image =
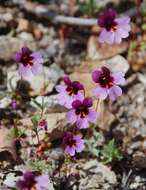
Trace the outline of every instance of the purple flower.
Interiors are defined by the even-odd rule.
[[[13,109],[16,109],[17,107],[17,103],[15,99],[13,99],[10,104]]]
[[[82,84],[80,82],[76,81],[71,81],[69,77],[65,75],[64,80],[65,85],[57,85],[56,88],[57,92],[59,93],[57,97],[59,104],[64,106],[69,109],[72,108],[72,103],[74,100],[83,98],[83,93],[82,95],[81,90],[84,90],[84,88]]]
[[[15,61],[19,63],[20,63],[18,71],[19,75],[21,75],[23,77],[28,76],[32,74],[36,75],[41,73],[43,68],[42,66],[43,60],[41,54],[37,52],[32,52],[29,48],[25,47],[23,47],[20,51],[16,53],[15,57]]]
[[[97,114],[98,115],[96,111],[95,111],[91,108],[93,104],[92,99],[90,98],[85,98],[81,100],[77,100],[73,101],[72,106],[73,109],[68,112],[67,115],[67,119],[69,123],[73,124],[75,123],[78,128],[88,128],[89,126],[89,122],[94,123],[96,123],[97,118]]]
[[[116,18],[117,14],[114,10],[110,8],[105,11],[104,12],[98,19],[98,25],[103,28],[103,29],[99,36],[99,42],[103,43],[105,42],[109,44],[120,43],[121,43],[122,39],[123,38],[127,38],[129,36],[130,28],[130,17],[126,16],[122,16],[118,18]]]
[[[124,84],[125,80],[124,76],[125,74],[121,72],[117,72],[113,73],[106,67],[105,66],[100,69],[101,70],[96,70],[92,72],[92,78],[95,83],[97,83],[97,87],[93,90],[93,95],[97,98],[102,99],[106,99],[108,95],[110,99],[114,101],[117,97],[122,95],[122,89],[117,85]]]
[[[82,135],[77,134],[79,135],[75,135],[70,132],[67,132],[64,137],[63,140],[63,144],[65,147],[65,153],[71,155],[69,156],[74,156],[76,152],[78,153],[83,151],[82,150],[84,149],[84,141],[81,136]]]
[[[22,190],[45,190],[49,188],[49,183],[50,183],[48,175],[44,175],[36,176],[30,171],[26,171],[23,175],[22,179],[18,180],[16,184],[18,188],[20,188]]]

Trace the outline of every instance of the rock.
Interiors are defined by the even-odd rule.
[[[18,92],[19,90],[23,90],[23,86],[27,84],[26,92],[27,90],[31,96],[40,95],[41,95],[52,92],[52,91],[56,84],[60,77],[61,78],[64,74],[64,73],[57,65],[53,64],[50,68],[46,67],[44,67],[44,71],[39,75],[36,76],[32,75],[28,77],[26,77],[22,80],[20,80],[21,78],[16,70],[14,70],[10,69],[10,70],[7,74],[7,81],[10,81],[7,83],[7,87],[9,91],[11,91],[17,88]],[[10,82],[11,80],[11,84],[10,86]],[[19,86],[17,85],[19,84]],[[19,83],[18,82],[19,80]]]
[[[16,162],[17,157],[16,152],[16,148],[14,139],[10,138],[10,130],[6,128],[1,126],[0,131],[0,156],[1,160],[6,160],[10,161],[15,160]]]
[[[133,154],[133,158],[131,159],[133,159],[132,163],[133,161],[133,166],[137,168],[142,168],[140,169],[145,168],[146,168],[146,156],[143,152],[137,151],[137,152]]]
[[[13,20],[13,17],[11,13],[7,12],[8,13],[3,13],[5,14],[0,15],[0,19],[6,21],[4,22],[9,22]]]
[[[141,189],[142,189],[142,188],[144,181],[145,180],[141,180],[143,179],[139,176],[136,176],[133,180],[133,182],[129,185],[130,189],[134,190]]]
[[[25,32],[23,31],[27,32],[30,32],[31,30],[31,26],[28,20],[27,20],[23,18],[19,18],[18,21],[18,25],[16,31],[19,32]]]
[[[30,33],[26,32],[22,32],[16,36],[19,36],[17,37],[24,41],[34,41],[33,35]]]
[[[55,44],[59,45],[59,40],[55,39],[57,40],[53,40],[53,36],[48,35],[44,35],[42,39],[40,40],[39,44],[41,48],[51,47],[53,44],[53,47],[57,45]]]
[[[9,97],[5,97],[1,99],[0,102],[0,109],[5,108],[6,108],[10,105],[11,101],[11,98]]]
[[[114,122],[115,118],[114,114],[108,110],[107,106],[104,105],[104,102],[101,102],[99,105],[98,111],[100,115],[97,121],[97,123],[99,127],[100,128],[106,131],[109,131],[111,126],[112,122]]]
[[[117,183],[117,181],[115,173],[113,171],[112,172],[110,168],[104,165],[96,160],[89,160],[89,161],[83,164],[84,165],[80,167],[83,167],[83,170],[87,170],[93,172],[91,173],[97,174],[99,173],[103,178],[103,180],[107,181],[111,184],[113,184]]]
[[[0,47],[0,60],[8,61],[13,59],[14,58],[14,54],[19,51],[22,47],[27,46],[31,49],[34,50],[38,49],[37,48],[36,43],[32,42],[33,41],[29,42],[28,39],[23,40],[21,39],[16,38],[8,36],[0,36],[0,42],[1,40]]]
[[[54,40],[51,44],[46,50],[48,55],[48,57],[52,57],[56,55],[59,50],[59,41],[58,40]]]
[[[48,157],[50,161],[53,160],[60,160],[64,158],[64,152],[62,148],[61,147],[55,148],[54,147],[49,151],[48,152]]]
[[[107,60],[105,65],[111,69],[112,71],[117,72],[115,71],[120,71],[126,73],[127,73],[127,72],[129,69],[129,65],[126,59],[120,55],[117,55],[112,58],[108,60]]]
[[[101,163],[100,163],[96,160],[89,160],[89,161],[83,164],[80,164],[80,170],[82,169],[86,171],[87,172],[88,170],[88,176],[86,173],[86,177],[79,180],[79,188],[80,190],[97,189],[95,188],[99,187],[105,190],[107,189],[107,190],[111,187],[117,183],[117,181],[116,176],[114,172],[109,169],[111,168],[109,168]]]
[[[138,73],[137,78],[138,76],[138,79],[142,84],[146,86],[146,76],[143,74]]]
[[[43,36],[43,32],[38,28],[35,28],[33,31],[34,36],[36,39],[37,40],[41,40]]]
[[[4,179],[3,184],[7,186],[7,187],[14,188],[15,188],[16,184],[16,182],[19,178],[19,176],[15,176],[15,173],[8,173],[8,176],[7,174],[5,181]]]

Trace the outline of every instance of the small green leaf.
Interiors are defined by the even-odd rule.
[[[38,125],[39,119],[40,121],[41,116],[38,112],[37,114],[33,115],[31,119],[32,122],[34,126]]]
[[[114,160],[118,160],[118,161],[122,159],[122,157],[121,153],[115,143],[115,140],[113,139],[109,141],[108,144],[104,145],[103,149],[102,149],[101,153],[103,157],[103,162],[106,164],[112,162]]]

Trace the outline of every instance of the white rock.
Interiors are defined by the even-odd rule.
[[[7,186],[11,188],[15,188],[16,184],[16,180],[17,181],[19,177],[18,176],[16,177],[14,173],[9,173],[6,177],[6,178],[3,183]]]
[[[106,65],[114,72],[120,71],[121,73],[121,71],[125,73],[129,70],[129,65],[126,59],[120,55],[117,55],[112,58],[107,60],[106,61]]]
[[[11,98],[9,97],[5,97],[1,99],[0,102],[0,107],[1,109],[4,108],[8,107],[11,102]]]
[[[20,32],[22,33],[18,34],[18,36],[20,39],[26,41],[24,40],[29,41],[34,41],[33,35],[31,33],[25,32]]]

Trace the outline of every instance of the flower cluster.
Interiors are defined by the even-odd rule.
[[[78,81],[71,81],[71,80],[68,76],[64,76],[64,84],[58,85],[56,88],[58,95],[57,94],[58,102],[59,104],[64,106],[69,109],[66,116],[68,123],[75,126],[77,130],[84,129],[88,128],[90,125],[90,123],[96,124],[97,119],[99,115],[94,109],[93,106],[93,99],[90,97],[86,97],[84,96],[85,92],[85,89],[83,85]],[[119,95],[120,97],[122,93],[122,89],[118,86],[125,82],[124,73],[120,72],[112,72],[106,67],[104,66],[99,69],[93,71],[92,74],[92,79],[96,84],[95,90],[94,88],[93,91],[93,96],[97,98],[95,99],[99,99],[103,100],[109,97],[109,99],[114,101]],[[80,134],[76,135],[71,132],[67,132],[63,140],[63,144],[65,148],[65,153],[74,156],[76,152],[77,153],[82,151],[84,147],[84,140],[82,139]]]
[[[44,190],[49,189],[49,183],[50,183],[48,175],[43,175],[35,176],[34,173],[33,173],[30,171],[26,171],[23,175],[23,177],[17,181],[16,186],[21,190]]]
[[[105,42],[109,44],[120,43],[121,43],[122,39],[123,38],[127,38],[129,36],[130,28],[130,18],[127,16],[122,16],[117,18],[117,15],[116,11],[110,8],[110,9],[105,10],[103,14],[98,18],[98,25],[103,28],[103,29],[99,36],[99,42],[103,43]]]
[[[65,135],[63,140],[63,144],[65,148],[65,153],[73,156],[77,153],[82,151],[84,147],[84,141],[80,132],[81,129],[86,129],[92,124],[96,124],[99,113],[93,109],[93,97],[85,97],[85,89],[83,85],[78,81],[72,81],[67,75],[63,77],[64,83],[56,86],[58,103],[68,109],[67,116],[67,120],[74,128],[74,132],[68,131]],[[122,38],[126,38],[129,36],[130,28],[130,17],[126,16],[117,17],[116,11],[110,8],[103,12],[103,14],[99,16],[98,21],[98,25],[103,28],[103,29],[99,36],[99,42],[103,43],[104,42],[109,43],[107,44],[121,43]],[[96,83],[96,87],[93,89],[92,94],[98,101],[99,99],[104,100],[108,98],[113,101],[118,97],[122,95],[122,90],[119,86],[125,82],[124,73],[120,72],[111,72],[111,70],[105,66],[104,66],[92,72],[92,80]],[[22,78],[31,74],[36,75],[41,73],[43,68],[42,63],[43,63],[43,59],[41,54],[37,52],[33,52],[27,47],[23,47],[20,51],[16,53],[15,57],[15,61],[19,63],[19,67],[18,72]],[[20,181],[19,185],[25,184],[25,179],[29,179],[32,180],[32,183],[37,182],[38,178],[34,178],[33,173],[26,173],[24,176],[24,180]],[[41,116],[40,121],[37,121],[38,125],[36,125],[42,129],[47,130],[48,125],[46,120]],[[11,106],[16,107],[15,101]],[[31,190],[36,188],[31,187]]]

